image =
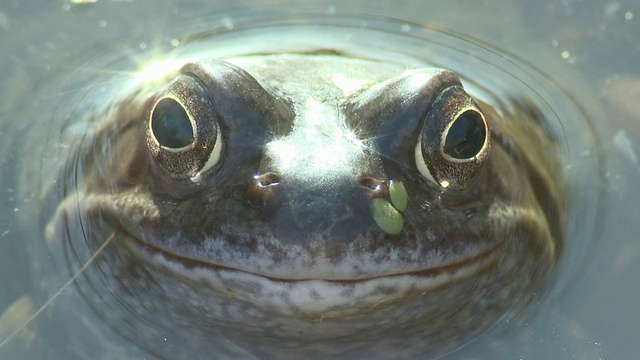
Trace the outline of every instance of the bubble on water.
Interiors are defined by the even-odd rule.
[[[635,164],[637,161],[637,156],[635,151],[633,148],[633,142],[629,138],[624,130],[620,130],[614,135],[613,140],[615,145],[626,158]]]
[[[227,30],[231,30],[234,28],[234,24],[232,20],[229,18],[227,17],[222,20],[222,24]]]
[[[9,21],[7,16],[1,11],[0,12],[0,28],[1,28],[5,30],[9,29]]]
[[[624,15],[624,17],[627,22],[631,22],[632,21],[634,16],[633,12],[629,11],[627,11]]]
[[[571,54],[568,50],[564,50],[561,54],[562,59],[567,60],[568,63],[573,64],[577,61],[576,60],[575,58],[571,56]]]

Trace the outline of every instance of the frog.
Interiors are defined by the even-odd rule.
[[[524,119],[512,119],[468,93],[458,75],[442,67],[414,67],[324,50],[309,52],[262,53],[231,57],[186,59],[152,79],[139,82],[90,121],[101,125],[78,149],[77,187],[59,204],[45,231],[49,243],[67,241],[72,249],[87,247],[93,254],[90,265],[76,282],[84,298],[105,323],[136,345],[158,358],[192,356],[263,358],[415,357],[435,356],[450,352],[492,328],[502,319],[515,317],[539,297],[552,277],[563,248],[563,205],[552,165],[533,147],[552,143],[539,131],[517,133],[510,124]]]

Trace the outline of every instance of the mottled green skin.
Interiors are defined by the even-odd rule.
[[[443,87],[459,82],[453,74],[432,69],[407,70],[403,66],[328,54],[276,54],[233,58],[186,65],[203,86],[213,108],[194,109],[215,116],[222,143],[220,159],[210,170],[190,177],[172,177],[173,168],[161,166],[148,143],[148,119],[155,99],[175,77],[178,69],[157,82],[143,83],[94,118],[103,124],[100,131],[80,148],[82,177],[76,192],[68,195],[49,226],[50,238],[67,237],[72,248],[87,240],[94,250],[112,233],[115,237],[78,286],[90,303],[113,328],[157,356],[171,358],[210,355],[214,357],[365,356],[431,356],[451,350],[495,324],[501,316],[515,314],[539,292],[553,270],[561,248],[562,205],[552,179],[553,167],[535,151],[535,146],[553,146],[540,132],[513,126],[534,112],[522,112],[522,118],[500,119],[488,105],[482,105],[493,141],[485,163],[469,174],[463,167],[454,175],[466,186],[453,191],[429,180],[417,169],[415,150],[428,117],[441,110],[431,105]],[[372,213],[372,199],[401,207],[401,231],[380,229]],[[403,185],[407,196],[389,195],[388,181]],[[183,161],[205,162],[195,155]]]

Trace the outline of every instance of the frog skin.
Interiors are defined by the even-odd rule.
[[[549,139],[522,140],[509,133],[509,123],[520,119],[503,118],[489,106],[468,95],[455,73],[441,68],[410,68],[400,65],[322,52],[267,54],[187,61],[154,82],[143,83],[92,119],[103,125],[78,148],[82,165],[78,189],[63,200],[47,229],[49,240],[87,244],[94,251],[109,238],[111,242],[100,254],[78,287],[97,313],[118,332],[160,358],[191,354],[266,358],[273,357],[379,356],[384,353],[423,356],[447,352],[490,328],[502,318],[516,314],[541,291],[554,269],[562,248],[561,206],[551,167],[525,144],[544,144]]]

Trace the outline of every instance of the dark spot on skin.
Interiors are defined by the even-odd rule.
[[[325,248],[324,255],[331,260],[332,263],[337,264],[341,262],[342,261],[345,254],[345,247],[340,244],[328,244]]]
[[[318,301],[322,299],[322,297],[317,291],[313,290],[312,290],[309,295],[311,299]]]

